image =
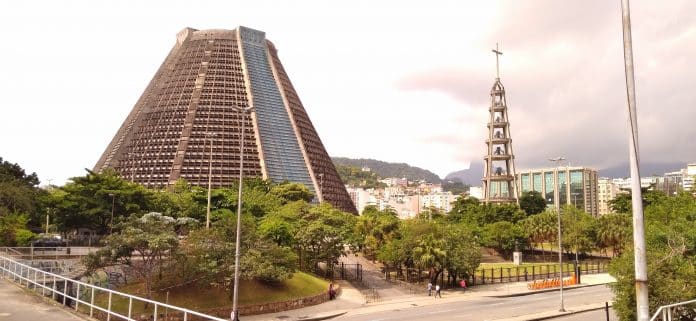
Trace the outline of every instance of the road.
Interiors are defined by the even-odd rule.
[[[484,297],[473,297],[466,299],[439,304],[425,305],[414,303],[409,308],[397,308],[388,310],[374,311],[367,309],[356,309],[337,319],[343,321],[377,321],[400,320],[412,320],[416,321],[429,320],[495,320],[547,311],[557,310],[560,305],[559,293],[556,291],[523,296],[502,298]],[[565,306],[568,308],[587,304],[600,303],[612,300],[613,296],[609,288],[603,285],[580,288],[564,291]],[[439,300],[425,296],[422,300]],[[603,320],[603,317],[597,320]]]

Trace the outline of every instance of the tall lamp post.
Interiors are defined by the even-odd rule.
[[[46,208],[46,226],[45,233],[47,236],[48,238],[49,230],[49,225],[50,221],[49,217],[50,213],[50,208]]]
[[[239,173],[237,217],[235,252],[234,284],[233,295],[233,303],[231,315],[231,321],[239,321],[238,310],[238,299],[239,277],[240,242],[241,226],[242,191],[243,186],[243,171],[244,149],[244,142],[245,126],[244,115],[248,113],[249,115],[253,111],[253,107],[248,107],[246,108],[239,108],[240,115],[240,119],[242,123],[240,137],[240,150]]]
[[[650,319],[649,310],[648,277],[646,251],[642,194],[640,183],[638,131],[636,103],[632,38],[629,0],[621,0],[622,14],[623,44],[624,52],[625,74],[629,121],[631,136],[629,140],[629,152],[632,198],[633,222],[634,256],[637,321],[646,321]]]
[[[318,175],[320,180],[319,185],[319,192],[321,196],[319,199],[320,204],[323,200],[323,183],[324,173],[319,173]]]
[[[575,234],[575,262],[574,266],[576,282],[579,284],[580,282],[580,268],[578,254],[579,250],[578,237],[578,232],[577,227],[578,229],[577,205],[577,198],[580,194],[581,193],[574,192],[573,194],[572,192],[573,200],[573,204],[576,209],[575,212],[575,229],[576,227]]]
[[[109,234],[112,234],[113,232],[113,223],[114,217],[115,199],[115,195],[116,194],[112,193],[107,194],[112,198],[111,219],[110,217],[110,229]]]
[[[210,229],[211,200],[212,175],[212,169],[213,147],[213,137],[215,137],[218,135],[215,133],[207,133],[206,136],[210,141],[209,165],[208,182],[207,198],[206,221],[206,229]]]
[[[560,275],[559,279],[560,289],[560,307],[559,312],[565,312],[564,306],[563,287],[563,278],[562,243],[561,218],[560,205],[560,200],[558,200],[559,206],[556,206],[557,210],[558,232],[558,246],[559,250],[558,252]],[[566,159],[560,156],[558,157],[548,159],[555,163],[554,174],[554,203],[556,202],[555,198],[555,194],[558,193],[557,187],[558,177],[558,163]]]

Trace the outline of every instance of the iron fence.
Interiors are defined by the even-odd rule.
[[[325,270],[317,267],[314,273],[327,279],[336,280],[358,281],[362,281],[363,269],[361,264],[346,264],[342,262],[337,263],[339,264],[332,264],[326,265]]]
[[[6,279],[32,290],[36,293],[45,297],[49,297],[65,306],[99,319],[109,321],[113,319],[118,320],[137,321],[142,318],[135,319],[135,313],[147,314],[147,320],[181,320],[185,321],[206,320],[225,321],[225,319],[218,318],[183,308],[136,296],[123,293],[67,278],[63,276],[45,271],[20,263],[13,259],[0,255],[0,274]],[[133,308],[137,305],[145,306],[145,312],[135,312]],[[152,312],[146,310],[148,306],[152,306]],[[117,306],[116,301],[123,303]]]
[[[550,263],[548,264],[527,266],[488,268],[479,268],[472,274],[465,278],[467,286],[472,286],[497,283],[504,283],[528,281],[553,278],[558,276],[559,272],[559,265]],[[414,268],[404,268],[400,269],[392,268],[385,268],[384,274],[386,280],[404,282],[408,284],[419,283],[423,283],[429,279],[428,271]],[[585,261],[578,264],[580,275],[591,274],[604,273],[608,271],[608,261]],[[448,271],[443,271],[437,281],[443,288],[459,287],[458,281],[464,278],[459,274],[455,274]],[[567,277],[574,274],[574,264],[570,263],[564,265],[563,277]]]

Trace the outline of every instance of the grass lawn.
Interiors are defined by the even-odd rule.
[[[269,284],[256,281],[240,280],[239,295],[239,306],[283,301],[315,295],[328,290],[328,282],[324,280],[302,272],[296,272],[292,278],[277,284]],[[213,308],[231,306],[231,293],[216,287],[185,286],[169,289],[169,304],[197,311]],[[127,316],[129,302],[128,298],[119,296],[112,296],[112,310]],[[116,290],[145,298],[143,283],[131,283]],[[154,310],[151,304],[146,311],[144,302],[133,301],[132,314],[135,315]],[[102,307],[106,308],[108,304],[108,295],[104,293],[95,293],[95,303]],[[167,292],[153,292],[153,301],[167,302]],[[90,293],[82,293],[82,300],[89,301]]]

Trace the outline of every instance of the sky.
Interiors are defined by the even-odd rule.
[[[173,45],[176,33],[185,27],[200,29],[233,29],[241,25],[264,31],[279,50],[279,56],[330,156],[337,156],[403,162],[430,170],[444,177],[447,173],[468,168],[470,161],[481,161],[486,151],[489,92],[495,78],[495,55],[490,51],[498,43],[503,54],[500,58],[501,79],[506,91],[517,168],[549,167],[548,157],[563,156],[573,165],[603,168],[628,162],[628,127],[622,43],[620,0],[398,1],[234,1],[0,1],[0,157],[38,174],[43,183],[61,184],[93,167]],[[696,162],[696,63],[696,1],[686,0],[657,1],[631,1],[640,152],[641,162]]]

